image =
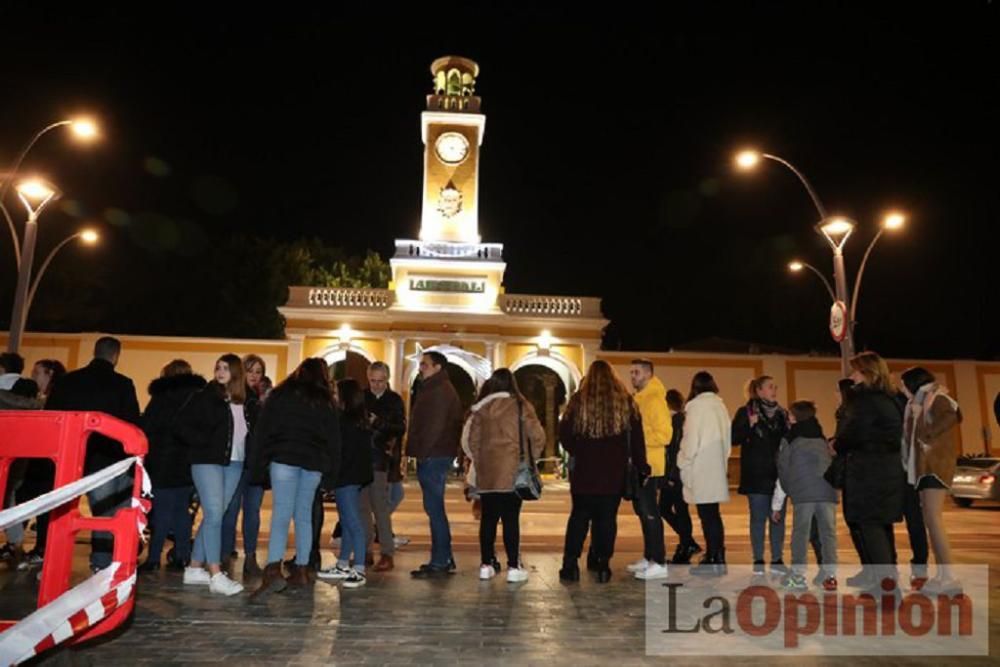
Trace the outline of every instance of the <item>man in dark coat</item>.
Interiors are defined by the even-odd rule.
[[[433,350],[422,355],[419,366],[422,380],[420,392],[412,408],[407,441],[407,456],[417,459],[417,474],[423,496],[423,503],[430,522],[432,545],[430,562],[411,572],[414,577],[428,577],[442,575],[454,570],[450,528],[445,510],[445,494],[447,475],[459,450],[462,421],[462,409],[460,399],[446,372],[447,358],[442,354]]]
[[[94,359],[85,367],[67,374],[53,389],[46,403],[46,410],[98,411],[137,425],[140,417],[136,391],[132,380],[114,371],[121,354],[121,342],[113,337],[101,337],[95,345]],[[133,481],[131,475],[122,475],[87,493],[92,516],[101,517],[113,516],[119,509],[129,506]],[[94,473],[127,457],[120,442],[95,434],[89,438],[84,466],[86,474]],[[108,567],[111,563],[113,542],[109,533],[93,532],[92,539],[91,567],[94,571]]]

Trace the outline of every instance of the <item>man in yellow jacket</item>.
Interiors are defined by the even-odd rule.
[[[632,385],[636,392],[634,398],[641,414],[646,447],[647,461],[651,469],[651,474],[633,501],[633,507],[641,523],[644,546],[644,554],[642,559],[628,566],[628,570],[639,580],[667,578],[663,524],[659,511],[658,493],[661,489],[666,472],[666,448],[672,437],[672,423],[666,400],[666,388],[655,375],[653,363],[647,359],[636,359],[631,362],[630,377]]]

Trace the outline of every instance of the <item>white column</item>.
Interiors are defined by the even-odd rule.
[[[492,361],[495,368],[505,367],[508,366],[506,358],[506,343],[503,341],[497,341],[493,351],[493,356]]]
[[[387,358],[385,361],[390,365],[391,375],[391,380],[390,384],[394,391],[401,393],[404,389],[406,380],[405,375],[406,371],[404,353],[406,338],[391,337],[387,343]]]
[[[497,357],[496,353],[497,343],[494,341],[485,341],[485,358],[491,363],[491,372],[495,371],[500,367],[497,362]]]
[[[587,344],[583,345],[583,363],[580,372],[585,376],[590,366],[597,358],[600,347],[600,343],[595,343],[593,344]]]
[[[286,367],[286,373],[291,374],[304,359],[304,334],[289,334],[287,338]],[[276,384],[286,379],[274,377],[272,381]]]

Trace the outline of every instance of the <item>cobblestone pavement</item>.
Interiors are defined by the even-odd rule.
[[[562,485],[550,484],[541,502],[525,504],[522,526],[524,559],[532,573],[528,582],[508,585],[502,576],[487,582],[478,581],[477,525],[457,488],[449,489],[449,511],[453,527],[458,573],[443,580],[412,580],[408,572],[426,559],[428,548],[426,520],[420,509],[419,490],[408,484],[408,497],[396,517],[396,533],[410,535],[414,542],[397,552],[396,571],[372,575],[367,587],[345,591],[322,580],[310,589],[276,595],[264,604],[251,604],[246,594],[229,599],[211,595],[206,588],[183,586],[180,575],[164,572],[140,577],[136,613],[128,626],[107,639],[80,648],[47,654],[40,664],[119,665],[172,665],[229,662],[241,665],[371,664],[376,665],[715,665],[885,665],[999,664],[995,645],[989,658],[904,658],[647,657],[645,651],[645,589],[625,573],[624,565],[639,556],[641,540],[636,519],[623,504],[613,581],[603,586],[584,574],[581,583],[567,586],[558,581],[562,539],[570,499]],[[949,508],[945,519],[952,528],[954,547],[962,562],[1000,564],[1000,506],[965,509]],[[31,574],[0,571],[0,618],[18,618],[32,610],[35,591]],[[724,509],[730,562],[747,562],[749,549],[745,501],[736,496]],[[991,638],[1000,637],[1000,592],[995,575],[991,591]],[[839,544],[842,563],[854,563],[848,537],[842,531]],[[77,546],[77,578],[85,577],[86,545]],[[908,560],[905,533],[899,532],[900,561]],[[335,519],[335,510],[327,513],[327,535]],[[334,559],[329,548],[324,555],[327,565]],[[668,530],[668,548],[675,546]]]

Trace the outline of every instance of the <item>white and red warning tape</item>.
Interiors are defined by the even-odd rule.
[[[30,659],[44,651],[81,633],[99,622],[128,600],[133,593],[136,577],[134,571],[129,577],[120,580],[117,574],[123,564],[114,562],[0,634],[0,665],[15,665]],[[141,476],[142,493],[151,497],[151,484],[140,457],[131,457],[32,500],[0,512],[0,529],[52,510],[90,491],[127,472],[132,465],[136,465],[136,474]],[[146,526],[149,500],[132,498],[131,507],[142,509],[136,525],[141,537]]]
[[[24,662],[97,624],[130,598],[133,592],[136,579],[135,573],[123,581],[115,583],[115,575],[122,564],[115,562],[65,593],[49,604],[37,610],[0,635],[0,665],[15,665]]]
[[[143,466],[141,457],[136,456],[125,459],[87,476],[42,495],[32,500],[7,509],[0,512],[0,530],[17,523],[50,511],[90,491],[125,473],[135,463],[138,474],[142,474],[142,494],[151,496],[151,484]],[[133,501],[133,507],[137,506]]]

